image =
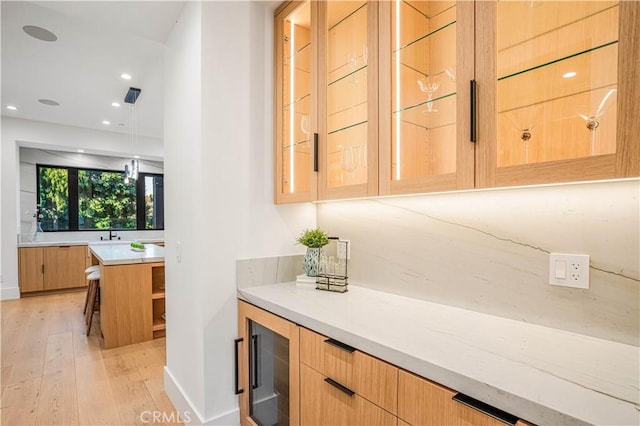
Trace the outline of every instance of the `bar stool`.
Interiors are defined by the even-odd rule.
[[[98,271],[99,273],[100,267],[99,265],[95,265],[87,268],[86,268],[84,272],[88,275],[96,271]],[[86,293],[85,302],[83,310],[83,313],[86,315],[89,297],[89,285]],[[89,279],[88,276],[87,279]]]
[[[90,273],[87,277],[89,281],[88,289],[87,294],[87,302],[85,308],[85,320],[87,328],[86,334],[88,337],[90,333],[95,304],[99,288],[100,270],[98,270]]]

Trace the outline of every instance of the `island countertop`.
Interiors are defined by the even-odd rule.
[[[89,244],[89,248],[91,252],[103,266],[145,263],[164,262],[164,247],[153,244],[145,244],[145,251],[133,251],[129,243],[117,244],[98,244]]]
[[[638,347],[411,298],[351,285],[345,294],[333,293],[288,283],[238,289],[239,298],[410,371],[540,425],[579,424],[640,425],[639,368],[640,351]]]

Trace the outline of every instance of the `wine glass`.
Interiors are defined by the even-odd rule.
[[[310,130],[310,121],[309,116],[305,114],[306,115],[302,115],[301,120],[301,130],[305,135],[306,136],[305,140],[309,140]]]
[[[355,85],[359,82],[356,71],[358,67],[358,59],[357,55],[353,54],[355,55],[347,54],[348,58],[347,60],[349,72],[352,73],[352,81]]]
[[[427,100],[426,105],[427,109],[423,111],[427,113],[438,112],[438,110],[433,107],[433,101],[432,103],[433,94],[439,89],[440,85],[434,78],[425,76],[417,80],[418,85],[421,91],[427,95]]]
[[[601,101],[595,113],[593,114],[587,114],[577,113],[585,122],[587,129],[589,129],[591,138],[590,145],[590,155],[595,155],[596,145],[596,130],[600,124],[600,119],[614,102],[609,100],[613,98],[617,91],[616,89],[610,89],[605,95]]]

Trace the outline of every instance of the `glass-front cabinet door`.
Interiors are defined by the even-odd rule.
[[[377,70],[377,15],[378,2],[356,1],[331,1],[318,3],[319,49],[319,94],[319,132],[321,140],[319,147],[319,199],[330,199],[377,195],[377,125],[377,93],[378,89]]]
[[[638,36],[638,2],[616,1],[546,1],[542,0],[502,1],[478,2],[476,20],[484,23],[477,34],[476,61],[484,60],[483,66],[478,68],[478,85],[495,88],[495,94],[480,97],[479,117],[483,162],[478,164],[478,187],[501,186],[619,177],[628,173],[630,158],[623,153],[630,146],[635,153],[635,161],[639,163],[637,138],[630,139],[629,131],[638,126],[638,76],[637,72]]]
[[[240,396],[241,421],[242,425],[282,426],[299,424],[299,331],[296,325],[244,302],[238,301],[238,311],[240,338],[236,340],[236,345],[241,345],[243,351],[237,351],[237,361],[239,369],[236,391]]]
[[[473,147],[469,128],[470,113],[469,92],[470,82],[473,78],[473,2],[394,0],[380,4],[380,54],[381,60],[380,81],[380,194],[394,194],[473,187]]]
[[[275,25],[276,52],[275,129],[276,160],[275,193],[276,203],[308,201],[315,200],[317,191],[316,176],[314,169],[314,135],[317,131],[316,114],[316,37],[314,20],[317,2],[306,1],[300,2],[296,1],[284,5],[282,9],[276,12]]]

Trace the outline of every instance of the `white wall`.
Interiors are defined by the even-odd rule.
[[[301,248],[293,244],[301,229],[315,225],[315,208],[311,203],[286,206],[273,205],[273,71],[273,4],[262,2],[205,2],[189,3],[169,40],[170,55],[166,68],[167,88],[165,128],[165,175],[186,174],[190,183],[188,187],[172,182],[165,186],[166,196],[165,222],[167,297],[167,360],[165,388],[179,411],[190,408],[198,413],[201,421],[213,424],[238,423],[237,398],[233,391],[233,340],[237,335],[236,288],[236,259],[241,258],[301,253]],[[176,244],[182,245],[182,264],[176,261]],[[193,50],[200,47],[200,57]],[[200,93],[197,86],[201,79]]]
[[[126,135],[112,132],[100,131],[6,117],[2,117],[1,142],[1,185],[0,194],[2,215],[1,232],[2,255],[0,265],[3,281],[0,290],[0,299],[18,298],[17,245],[20,229],[19,196],[19,146],[57,150],[67,150],[74,151],[81,148],[91,153],[127,157],[137,154],[144,158],[155,160],[161,160],[163,156],[163,148],[161,140],[151,138],[139,137],[137,145],[133,147],[127,141]]]

